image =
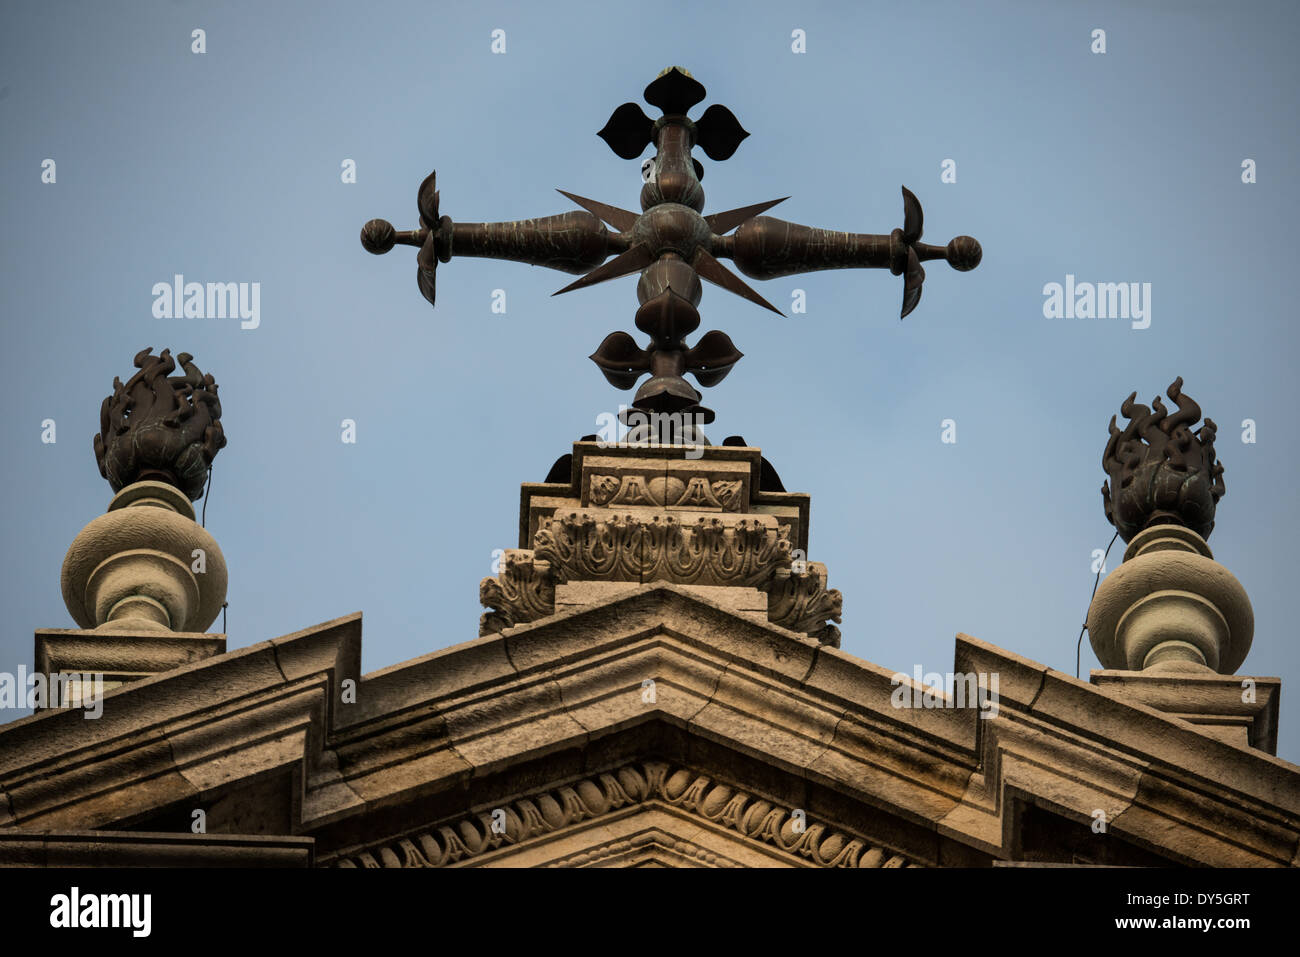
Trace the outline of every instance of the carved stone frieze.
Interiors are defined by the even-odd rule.
[[[584,820],[601,818],[625,807],[657,801],[724,829],[746,841],[767,846],[820,867],[853,868],[918,866],[902,856],[808,817],[801,811],[776,805],[687,768],[675,768],[661,761],[638,762],[527,798],[516,799],[497,808],[485,808],[474,815],[450,821],[333,859],[332,866],[373,868],[440,867],[467,861],[500,848],[561,831]],[[582,866],[584,855],[570,855],[558,866]]]
[[[500,574],[496,577],[484,578],[480,584],[480,603],[491,610],[481,615],[479,631],[480,636],[498,632],[517,624],[537,620],[555,613],[555,582],[549,562],[536,560],[533,550],[507,550],[502,557]]]
[[[662,580],[686,584],[761,587],[776,569],[790,566],[789,527],[767,516],[741,517],[700,517],[691,523],[663,514],[646,516],[586,511],[557,513],[542,521],[533,541],[536,558],[549,562],[557,580],[640,581]]]
[[[742,511],[745,505],[742,494],[744,484],[741,480],[713,479],[706,475],[682,477],[667,475],[644,476],[637,474],[591,474],[588,499],[593,506],[618,506],[633,505],[658,507],[712,508],[728,511]]]
[[[840,647],[840,631],[835,625],[827,624],[828,619],[839,624],[842,619],[842,593],[836,589],[827,589],[827,569],[823,563],[801,562],[790,568],[776,569],[764,588],[768,593],[768,619],[778,625],[806,634],[834,647]]]

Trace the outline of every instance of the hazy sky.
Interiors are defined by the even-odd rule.
[[[470,222],[548,215],[574,208],[555,188],[636,209],[640,163],[617,158],[594,133],[668,64],[685,65],[720,102],[752,133],[727,162],[702,161],[707,213],[790,194],[772,214],[810,225],[883,234],[902,224],[901,183],[918,194],[932,244],[968,232],[984,245],[984,264],[964,275],[932,262],[919,309],[900,324],[901,280],[883,271],[824,272],[754,284],[787,318],[705,285],[701,330],[724,329],[746,356],[707,398],[714,442],[736,433],[762,448],[790,490],[812,495],[810,555],[844,594],[843,648],[897,671],[950,671],[959,630],[1070,673],[1092,583],[1092,551],[1111,540],[1099,493],[1108,420],[1131,390],[1148,403],[1178,375],[1217,426],[1227,489],[1210,546],[1252,596],[1257,634],[1241,673],[1284,678],[1280,754],[1300,761],[1300,655],[1287,609],[1299,579],[1293,238],[1297,220],[1297,7],[1291,3],[545,3],[6,3],[0,16],[0,202],[3,215],[3,473],[0,671],[31,664],[34,629],[73,626],[60,598],[59,571],[68,544],[111,498],[90,450],[101,400],[145,345],[189,352],[218,380],[229,446],[217,457],[206,521],[230,564],[229,643],[233,649],[362,610],[367,672],[476,637],[478,584],[498,547],[517,547],[518,492],[631,394],[611,389],[587,357],[611,330],[634,331],[634,277],[552,299],[573,276],[518,264],[456,258],[439,269],[436,311],[417,293],[413,249],[374,258],[360,249],[358,228],[373,216],[414,227],[418,183],[436,168],[444,215]],[[260,325],[245,330],[236,319],[155,319],[152,287],[180,273],[190,282],[260,282]],[[1150,320],[1045,318],[1043,287],[1076,281],[1150,283]],[[356,420],[357,444],[341,442],[342,419]],[[806,291],[807,313],[791,315],[793,290]],[[956,421],[956,444],[941,443],[942,420]],[[1255,160],[1258,182],[1242,183],[1242,160]],[[55,419],[57,442],[41,443],[44,419]],[[491,312],[494,289],[506,291],[506,314]],[[1243,419],[1256,421],[1257,442],[1241,441]],[[206,53],[192,53],[192,30],[205,30]],[[1092,53],[1094,29],[1105,30],[1106,53]],[[56,182],[42,183],[43,160],[55,160]],[[505,31],[505,53],[491,52],[494,29]],[[805,31],[806,53],[792,52],[793,31]],[[341,182],[341,163],[351,159],[357,182]],[[1085,640],[1083,670],[1099,667]]]

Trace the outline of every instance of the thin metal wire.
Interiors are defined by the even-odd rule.
[[[210,492],[212,475],[212,465],[209,465],[207,481],[207,488],[205,492],[204,497],[201,518],[201,526],[206,527],[206,508],[210,496]]]
[[[1119,535],[1118,529],[1108,545],[1097,573],[1089,603],[1090,608],[1098,586],[1101,574],[1105,567],[1106,559],[1112,546]],[[1081,628],[1076,647],[1076,678],[1078,678],[1081,664],[1081,646],[1083,634],[1087,630],[1086,615],[1085,613],[1085,621]]]

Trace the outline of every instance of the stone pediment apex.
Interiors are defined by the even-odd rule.
[[[760,619],[742,615],[682,585],[653,584],[386,669],[357,680],[354,704],[344,698],[359,666],[360,616],[352,616],[136,682],[110,693],[98,722],[71,711],[43,713],[0,728],[0,824],[29,830],[115,828],[193,806],[212,808],[258,781],[282,780],[291,833],[314,834],[326,858],[365,819],[378,842],[412,814],[439,827],[501,801],[608,772],[633,760],[666,760],[756,800],[807,811],[809,821],[924,864],[1023,859],[1037,850],[1020,846],[1022,816],[1049,813],[1064,827],[1086,828],[1100,811],[1118,845],[1168,861],[1226,866],[1294,863],[1300,840],[1300,769],[1268,754],[1209,736],[1184,720],[1111,696],[1096,687],[967,636],[958,636],[955,671],[998,675],[997,713],[987,719],[942,697],[929,706],[899,707],[894,696],[912,680]]]

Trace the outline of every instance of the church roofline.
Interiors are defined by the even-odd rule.
[[[1173,716],[1120,700],[1089,684],[968,636],[958,635],[954,670],[999,674],[999,716],[986,721],[973,709],[892,707],[893,672],[775,625],[743,617],[687,587],[656,582],[361,677],[355,704],[342,703],[345,681],[359,677],[361,615],[352,615],[127,685],[109,694],[101,719],[87,722],[79,710],[45,712],[0,728],[0,778],[8,827],[119,826],[177,804],[200,803],[244,782],[288,772],[294,781],[292,832],[301,834],[449,787],[461,792],[519,762],[574,749],[647,721],[666,721],[709,741],[908,820],[994,857],[1007,856],[1015,834],[1010,815],[1026,800],[1080,823],[1104,809],[1113,832],[1153,849],[1177,847],[1187,862],[1224,865],[1292,863],[1300,840],[1300,769],[1265,752],[1224,742]],[[646,678],[656,682],[652,707],[641,699]],[[1057,768],[1089,768],[1087,780]]]

